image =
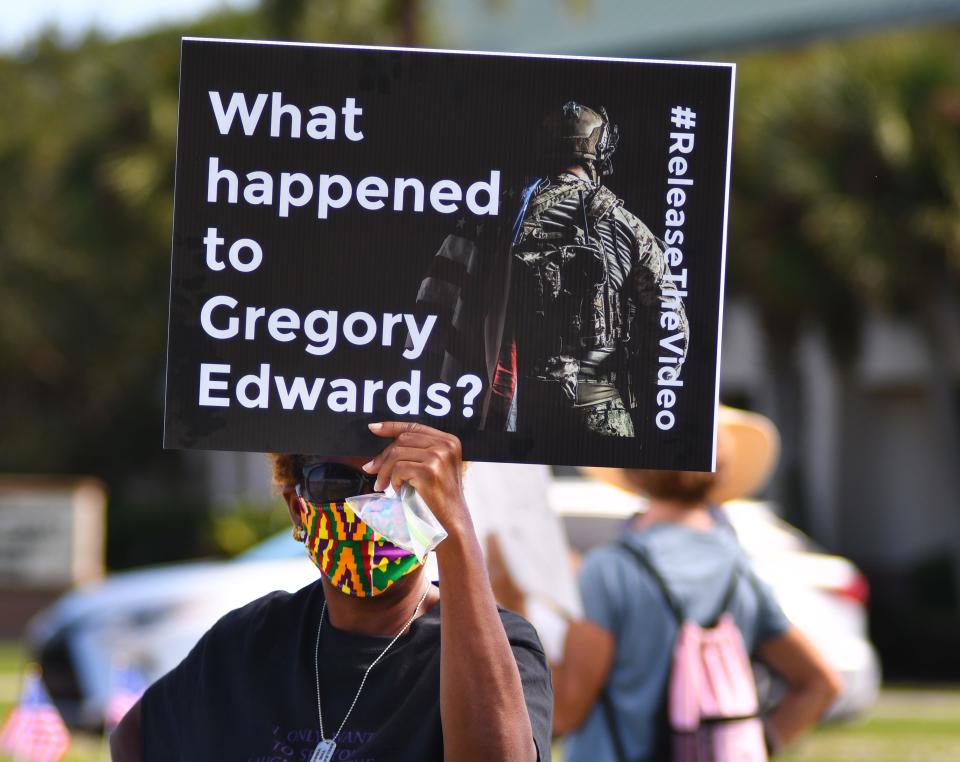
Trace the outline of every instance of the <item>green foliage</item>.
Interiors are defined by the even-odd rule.
[[[179,39],[182,34],[250,38],[318,40],[389,43],[398,40],[392,21],[410,0],[338,0],[321,3],[266,2],[254,11],[218,13],[188,28],[172,28],[129,39],[108,42],[93,34],[75,45],[65,45],[50,31],[16,56],[0,57],[0,95],[6,108],[0,127],[0,374],[0,472],[78,472],[98,475],[108,483],[112,495],[109,558],[116,564],[168,559],[196,552],[204,545],[205,498],[184,454],[160,449],[179,66]]]
[[[76,45],[66,45],[50,32],[16,56],[0,57],[0,95],[6,108],[0,131],[0,471],[92,473],[105,479],[112,492],[110,561],[159,560],[217,547],[233,551],[266,529],[213,528],[203,516],[202,474],[191,474],[184,454],[160,449],[180,35],[393,43],[418,36],[410,21],[421,23],[416,0],[265,0],[255,11],[218,13],[196,24],[110,43],[92,34]],[[904,34],[818,46],[798,53],[751,56],[740,65],[730,267],[730,286],[748,292],[762,307],[773,335],[789,338],[804,319],[826,319],[837,342],[852,342],[863,303],[904,310],[919,309],[931,284],[955,283],[960,263],[960,35],[952,30]]]
[[[108,513],[108,528],[107,566],[112,569],[167,563],[192,558],[218,555],[222,552],[212,536],[211,518],[203,495],[178,494],[173,498],[159,496],[153,499],[145,496],[129,497],[123,501],[112,500]],[[181,480],[183,475],[176,474]]]
[[[180,33],[269,37],[289,35],[309,39],[388,40],[392,31],[384,23],[396,3],[376,1],[343,2],[326,3],[266,3],[260,11],[215,16],[187,30],[174,29],[115,43],[90,37],[75,48],[64,47],[51,36],[40,40],[17,59],[0,58],[0,91],[12,117],[0,122],[0,330],[0,470],[79,470],[110,476],[159,455],[176,125]]]
[[[234,556],[280,531],[292,528],[287,510],[280,505],[281,501],[277,499],[276,504],[264,505],[257,503],[243,503],[233,506],[229,512],[217,513],[211,519],[211,539],[217,553],[221,555]]]
[[[5,181],[0,189],[0,374],[5,392],[0,396],[0,453],[4,468],[92,468],[98,451],[138,448],[147,428],[142,417],[157,410],[164,328],[166,264],[170,219],[170,189],[175,139],[177,48],[157,38],[137,46],[106,46],[92,41],[96,55],[83,55],[41,43],[27,60],[2,62],[0,91],[19,117],[0,124],[0,167]],[[135,77],[137,68],[154,73],[154,77]]]
[[[955,281],[960,273],[960,55],[960,31],[954,29],[904,33],[818,45],[799,52],[750,56],[739,66],[732,202],[731,271],[728,281],[758,300],[775,335],[790,338],[802,321],[813,317],[826,320],[836,341],[849,346],[856,337],[857,317],[864,305],[904,312],[923,310],[933,286]]]

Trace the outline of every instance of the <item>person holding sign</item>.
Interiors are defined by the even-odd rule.
[[[288,505],[295,533],[322,574],[319,581],[293,594],[275,592],[223,617],[200,641],[182,663],[152,686],[123,720],[110,741],[115,761],[291,759],[324,762],[331,760],[549,760],[552,696],[549,669],[535,631],[525,620],[496,606],[463,494],[461,446],[457,438],[419,423],[370,423],[372,433],[392,441],[374,458],[273,455],[274,477]],[[385,539],[350,506],[388,486],[408,492],[411,486],[447,535],[435,549],[442,585],[430,584],[419,553]],[[408,540],[424,527],[409,525]]]

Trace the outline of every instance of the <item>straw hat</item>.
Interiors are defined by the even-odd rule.
[[[725,452],[718,479],[708,495],[708,502],[720,503],[730,500],[749,497],[760,491],[772,474],[778,462],[780,450],[780,438],[778,430],[771,420],[760,414],[720,405],[719,412],[719,423],[730,451]],[[637,492],[636,487],[628,480],[623,469],[611,468],[584,467],[580,470],[594,478],[628,492]]]

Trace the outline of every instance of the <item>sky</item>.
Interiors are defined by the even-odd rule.
[[[255,0],[0,0],[0,49],[8,51],[15,50],[50,23],[55,23],[69,39],[75,39],[94,26],[111,37],[147,29],[158,24],[191,20],[219,7],[249,7],[255,4]]]

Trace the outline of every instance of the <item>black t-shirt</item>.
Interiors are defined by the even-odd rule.
[[[142,697],[142,762],[306,762],[319,742],[314,652],[324,590],[318,581],[295,593],[274,592],[226,615],[208,631],[179,666],[157,681]],[[337,740],[334,761],[372,762],[444,760],[439,695],[440,671],[440,602],[414,621],[410,629],[372,669],[349,720]],[[335,629],[327,617],[320,638],[320,685],[325,732],[328,739],[337,731],[359,687],[365,670],[390,641],[389,637],[362,636]],[[550,759],[552,692],[549,668],[534,628],[518,615],[500,609],[501,619],[517,662],[540,761]]]

